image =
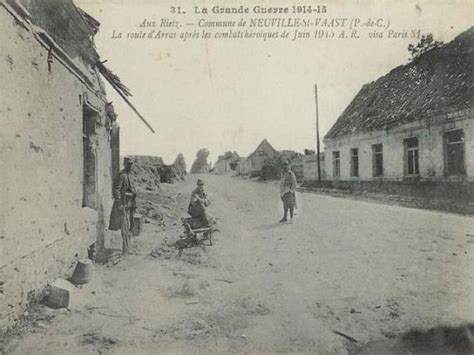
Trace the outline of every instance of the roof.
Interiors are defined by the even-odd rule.
[[[31,15],[31,20],[33,24],[41,28],[48,33],[55,42],[72,58],[80,57],[85,63],[94,64],[100,59],[92,39],[96,32],[91,25],[92,18],[88,15],[91,20],[86,19],[86,13],[78,9],[74,4],[72,0],[64,0],[60,1],[54,0],[19,0],[19,2]]]
[[[40,38],[64,60],[73,68],[75,74],[81,77],[89,86],[93,86],[92,82],[88,76],[92,73],[96,74],[95,67],[130,107],[149,128],[154,134],[155,131],[133,105],[128,98],[131,94],[130,90],[121,82],[120,78],[103,65],[107,61],[100,61],[100,57],[96,50],[93,38],[98,31],[100,23],[86,12],[76,6],[72,0],[13,0],[8,2],[28,21],[24,23],[30,23],[36,36]],[[116,117],[109,108],[109,117]],[[80,59],[80,65],[76,62],[76,58]]]
[[[78,6],[77,9],[86,22],[89,26],[94,34],[97,34],[98,31],[100,26],[100,22],[99,22],[89,14],[80,8]]]
[[[266,145],[267,146],[273,151],[276,153],[277,152],[273,147],[267,140],[268,139],[263,139],[263,140],[257,147],[254,152],[249,155],[248,158],[250,158],[261,148]]]
[[[429,51],[421,55],[408,64],[397,67],[384,76],[374,82],[364,85],[327,134],[324,139],[334,139],[341,136],[395,127],[439,113],[472,108],[474,93],[473,73],[474,53],[474,27],[472,27],[447,44]]]
[[[227,152],[223,155],[219,155],[217,160],[216,163],[227,160],[231,160],[231,162],[238,161],[240,158],[237,152],[233,151],[235,152]],[[232,154],[229,154],[230,153]]]

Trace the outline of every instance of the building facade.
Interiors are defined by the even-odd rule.
[[[2,87],[0,96],[1,144],[1,192],[2,200],[0,214],[0,329],[12,324],[29,304],[37,298],[46,284],[61,276],[69,276],[76,261],[87,256],[90,245],[102,243],[112,202],[112,184],[114,171],[119,167],[118,128],[112,108],[107,102],[103,85],[94,64],[99,60],[92,39],[99,25],[69,0],[59,2],[51,0],[0,1],[0,39]]]
[[[249,175],[251,171],[251,161],[246,158],[240,158],[237,167],[237,174],[240,175]]]
[[[260,176],[264,165],[266,160],[269,159],[274,158],[278,153],[265,138],[259,145],[253,153],[249,155],[247,159],[250,163],[250,176]]]
[[[343,182],[388,181],[409,183],[413,182],[464,183],[469,184],[474,182],[474,115],[473,106],[474,90],[472,64],[474,60],[474,27],[457,37],[451,42],[438,48],[433,49],[412,60],[409,64],[398,67],[376,81],[364,86],[343,113],[325,137],[325,168],[327,180]]]
[[[237,174],[238,172],[238,167],[240,160],[240,159],[239,155],[235,152],[231,153],[230,152],[220,156],[219,155],[218,159],[214,165],[213,168],[214,173],[221,174]]]
[[[325,167],[329,172],[326,179],[339,180],[371,180],[384,179],[398,181],[420,180],[441,181],[474,181],[474,157],[473,150],[474,132],[473,128],[474,111],[470,109],[447,113],[435,116],[426,121],[413,123],[385,131],[379,131],[341,138],[337,140],[328,140],[324,149],[328,159]]]

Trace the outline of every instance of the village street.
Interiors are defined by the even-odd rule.
[[[218,218],[220,233],[216,233],[213,247],[185,249],[180,258],[169,244],[177,239],[183,229],[175,221],[184,215],[197,176],[190,175],[186,182],[162,185],[162,190],[170,202],[167,209],[174,220],[165,231],[155,223],[145,224],[143,234],[134,240],[136,254],[130,255],[112,267],[96,266],[93,281],[78,290],[69,310],[51,310],[41,307],[29,316],[31,320],[3,345],[6,353],[29,354],[94,354],[98,353],[131,354],[173,352],[283,352],[344,353],[356,344],[333,332],[338,331],[357,339],[359,345],[375,341],[390,341],[398,334],[413,328],[460,324],[474,319],[474,306],[470,297],[474,292],[473,266],[474,240],[474,218],[451,214],[338,198],[310,193],[299,193],[297,214],[293,224],[278,224],[282,212],[276,183],[259,183],[252,180],[202,174],[211,203],[209,214]]]

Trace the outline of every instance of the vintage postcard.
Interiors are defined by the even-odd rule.
[[[474,350],[474,3],[470,0],[307,0],[0,0],[0,200],[0,354],[205,354],[209,353],[406,354],[472,354]]]

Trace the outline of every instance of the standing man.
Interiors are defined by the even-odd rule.
[[[295,193],[297,185],[296,175],[291,171],[289,162],[285,161],[283,164],[283,171],[282,176],[280,182],[280,194],[283,204],[284,211],[284,215],[280,222],[281,223],[287,222],[288,210],[290,213],[290,223],[292,223],[295,205],[296,203],[295,197]]]
[[[129,158],[124,158],[124,169],[119,173],[114,182],[113,195],[114,201],[110,217],[109,230],[121,230],[123,245],[123,254],[127,253],[129,250],[130,237],[131,213],[134,207],[136,192],[131,183],[129,173],[131,172],[132,164],[132,160]]]

